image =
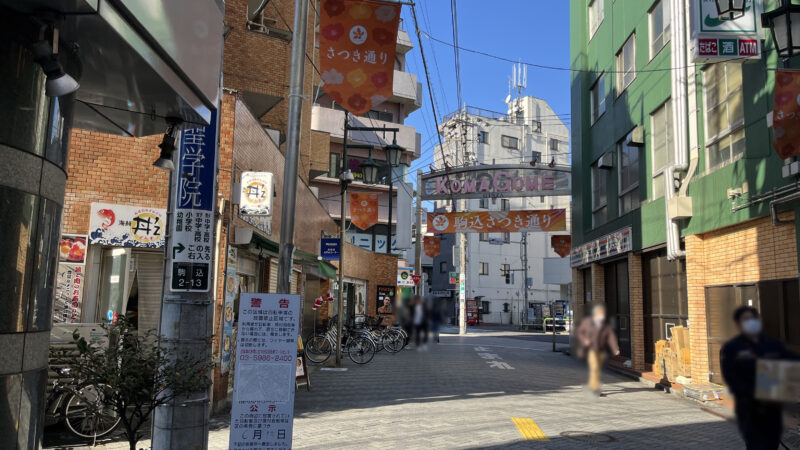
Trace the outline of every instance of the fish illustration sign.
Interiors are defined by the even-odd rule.
[[[88,239],[88,244],[128,247],[162,248],[164,244],[164,222],[166,215],[166,209],[137,206],[100,203],[92,203],[90,210],[90,231]]]

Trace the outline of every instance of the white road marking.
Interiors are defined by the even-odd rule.
[[[504,359],[500,357],[499,356],[499,355],[491,353],[478,353],[478,357],[479,356],[484,359],[488,359],[492,360],[497,359]]]
[[[514,368],[505,362],[493,360],[494,361],[487,361],[487,364],[488,362],[490,368],[497,368],[505,370],[507,369],[510,370],[514,370]]]

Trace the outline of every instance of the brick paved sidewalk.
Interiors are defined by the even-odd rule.
[[[605,374],[605,397],[595,399],[584,390],[585,369],[580,362],[551,350],[551,344],[514,338],[513,332],[476,333],[467,337],[442,334],[441,345],[431,344],[426,352],[406,350],[396,355],[379,353],[369,365],[357,366],[346,360],[347,372],[313,371],[312,376],[313,391],[297,391],[294,430],[294,448],[419,448],[423,449],[466,448],[480,449],[488,448],[586,449],[604,447],[617,449],[668,448],[738,449],[743,447],[734,426],[716,415],[703,411],[700,406],[654,390],[612,373]],[[226,449],[228,440],[227,415],[212,419],[209,448]],[[531,418],[549,441],[524,441],[511,417]],[[114,449],[128,448],[123,442],[97,448]],[[147,447],[150,442],[142,441],[140,447]]]

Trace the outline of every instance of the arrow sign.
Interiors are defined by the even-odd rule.
[[[508,364],[504,362],[493,360],[491,361],[487,361],[488,364],[489,362],[489,367],[492,368],[496,368],[504,370],[514,370],[514,368]]]
[[[185,246],[181,243],[179,241],[178,245],[174,246],[173,249],[173,259],[175,258],[176,252],[179,253],[183,252],[184,249],[185,251]]]

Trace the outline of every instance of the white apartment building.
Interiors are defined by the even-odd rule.
[[[561,258],[552,250],[550,241],[553,234],[569,234],[571,221],[570,196],[537,196],[520,198],[466,199],[466,211],[482,211],[542,209],[567,209],[567,231],[554,233],[539,232],[527,234],[528,280],[528,305],[524,302],[526,286],[523,263],[523,233],[467,233],[466,295],[468,299],[480,299],[481,320],[486,323],[520,324],[530,320],[532,303],[549,303],[555,300],[568,300],[570,274],[569,257]],[[472,165],[527,164],[569,166],[569,129],[545,100],[527,96],[507,101],[508,112],[504,114],[468,106],[445,117],[440,127],[444,142],[441,152],[437,147],[434,166],[438,169],[444,168],[442,154],[451,168]],[[450,201],[437,201],[437,206],[443,206]],[[548,280],[564,284],[548,284]]]

